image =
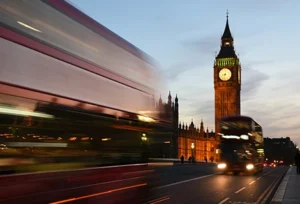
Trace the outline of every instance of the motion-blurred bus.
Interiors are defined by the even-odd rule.
[[[136,163],[146,161],[151,154],[150,149],[154,152],[162,152],[169,157],[171,143],[166,145],[165,141],[170,141],[172,126],[172,121],[163,111],[158,111],[155,105],[157,91],[164,91],[155,62],[146,54],[105,27],[89,17],[73,6],[65,1],[47,0],[33,0],[27,1],[1,0],[0,5],[0,63],[0,166],[1,170],[27,167],[25,171],[73,167]],[[153,147],[149,148],[150,143]]]
[[[255,121],[251,117],[243,116],[229,116],[227,117],[223,117],[220,122],[220,144],[219,146],[220,160],[217,167],[220,171],[225,172],[235,172],[233,173],[244,172],[254,173],[256,172],[263,171],[264,154],[263,135],[262,127]]]

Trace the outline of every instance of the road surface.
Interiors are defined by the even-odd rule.
[[[213,203],[221,204],[226,203],[254,203],[264,195],[266,190],[275,181],[287,171],[287,167],[265,168],[263,172],[256,175],[223,175],[218,173],[214,164],[189,164],[182,165],[147,168],[129,169],[118,171],[111,170],[99,172],[76,172],[72,174],[64,174],[57,176],[50,175],[36,178],[26,179],[26,176],[15,180],[13,176],[8,179],[1,178],[1,183],[0,202],[7,203],[22,203],[26,202],[35,203],[51,203],[55,204],[70,203],[149,203]]]

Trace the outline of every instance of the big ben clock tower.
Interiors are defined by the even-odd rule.
[[[231,34],[228,21],[228,11],[225,29],[223,34],[221,38],[221,47],[219,52],[215,59],[214,68],[214,78],[215,100],[215,128],[217,136],[219,132],[219,122],[220,118],[224,116],[235,115],[240,115],[240,102],[241,80],[241,67],[239,59],[235,53],[234,46],[234,40]]]

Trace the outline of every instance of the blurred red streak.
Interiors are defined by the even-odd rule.
[[[148,183],[143,183],[141,184],[140,184],[124,187],[110,190],[98,193],[88,195],[74,198],[67,199],[63,200],[50,203],[51,204],[59,204],[66,203],[70,202],[84,199],[98,196],[108,194],[119,191],[126,190],[139,187],[146,186],[147,184]]]

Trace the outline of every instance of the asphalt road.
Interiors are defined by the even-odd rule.
[[[227,203],[256,203],[265,193],[269,186],[283,175],[287,168],[288,167],[278,167],[276,168],[266,167],[263,172],[255,175],[248,175],[242,174],[238,175],[226,174],[228,175],[216,174],[207,174],[204,176],[200,176],[193,179],[184,181],[180,183],[175,183],[158,187],[156,195],[159,191],[163,192],[161,197],[167,196],[165,201],[163,203],[208,203],[226,204]]]
[[[67,203],[154,203],[253,203],[259,199],[270,185],[285,172],[287,167],[265,168],[264,172],[256,175],[222,175],[217,173],[215,164],[191,164],[189,165],[182,165],[159,167],[152,167],[133,169],[123,169],[120,171],[115,171],[111,170],[99,172],[78,172],[71,174],[63,174],[59,176],[51,176],[26,179],[26,176],[21,179],[13,181],[14,177],[7,179],[0,178],[6,182],[0,182],[0,202],[7,203],[54,203],[56,204]]]

